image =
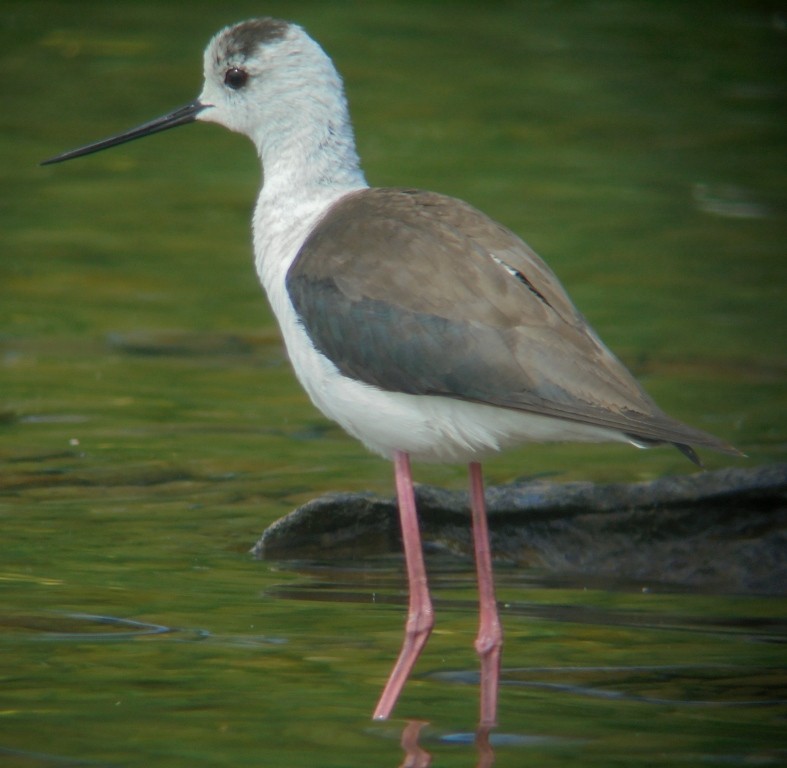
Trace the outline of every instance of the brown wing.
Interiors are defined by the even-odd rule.
[[[593,332],[544,262],[519,237],[464,202],[432,193],[397,189],[370,189],[348,195],[331,208],[304,243],[287,276],[287,288],[298,315],[317,349],[334,362],[343,374],[390,391],[460,398],[615,429],[640,440],[704,445],[721,450],[732,450],[718,439],[666,417]]]

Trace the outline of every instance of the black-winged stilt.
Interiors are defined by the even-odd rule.
[[[277,318],[295,373],[317,407],[370,449],[394,462],[411,602],[402,649],[373,716],[387,719],[433,627],[433,618],[414,500],[410,460],[469,463],[471,507],[479,588],[480,624],[476,647],[481,660],[481,724],[495,723],[502,633],[496,608],[480,460],[488,454],[528,441],[624,441],[640,447],[671,442],[696,463],[692,444],[734,454],[738,451],[716,437],[680,423],[662,412],[586,323],[546,264],[515,234],[461,200],[412,189],[369,188],[360,167],[341,80],[329,57],[298,25],[264,17],[220,30],[208,45],[204,58],[205,85],[198,100],[138,128],[47,160],[47,164],[78,157],[196,120],[217,123],[248,136],[255,144],[265,172],[253,219],[256,268]]]

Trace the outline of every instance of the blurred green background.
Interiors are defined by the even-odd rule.
[[[319,416],[292,376],[252,265],[249,220],[261,175],[250,143],[215,126],[193,125],[60,166],[39,168],[42,159],[143,122],[195,98],[201,87],[201,49],[219,27],[256,15],[282,16],[304,25],[332,56],[345,79],[361,155],[370,184],[423,187],[464,198],[518,232],[549,262],[592,325],[668,413],[735,443],[749,459],[703,454],[709,468],[786,460],[785,121],[787,17],[780,3],[618,0],[591,2],[44,2],[0,2],[2,105],[0,112],[0,506],[5,637],[5,746],[44,750],[37,733],[50,733],[44,751],[118,761],[116,746],[138,734],[130,764],[258,764],[261,739],[280,765],[396,765],[398,735],[368,731],[367,717],[398,644],[402,608],[371,614],[369,605],[289,602],[260,597],[260,591],[299,577],[248,561],[245,553],[265,525],[323,491],[370,489],[391,495],[391,469]],[[654,741],[635,741],[643,711],[592,711],[505,689],[502,725],[520,736],[535,725],[598,741],[590,756],[565,745],[528,754],[542,764],[584,764],[634,764],[667,735],[685,731],[680,755],[714,753],[723,735],[745,753],[755,741],[748,711],[648,718]],[[489,482],[545,473],[564,480],[633,481],[695,470],[676,450],[560,445],[525,447],[488,463]],[[51,611],[93,612],[204,630],[223,641],[52,646],[31,642],[30,626],[53,621]],[[572,634],[569,627],[510,620],[507,664],[522,666],[533,661],[524,639],[541,634],[544,665],[552,643],[563,660],[604,662],[621,646],[632,664],[681,646],[672,638],[654,655],[650,639],[604,626]],[[472,726],[475,694],[412,684],[402,713],[427,711],[443,729]],[[775,603],[685,602],[675,596],[663,610],[694,616],[773,613]],[[471,670],[474,615],[471,607],[457,607],[448,625]],[[597,600],[612,612],[631,608],[621,595],[576,588],[527,599]],[[417,479],[461,488],[463,467],[416,467]],[[252,623],[291,645],[274,659],[247,617],[262,612]],[[708,651],[715,660],[752,658],[751,645]],[[503,574],[502,599],[523,600],[523,584]],[[472,569],[466,564],[438,590],[466,583],[471,600]],[[447,750],[440,765],[471,765],[469,754]],[[775,731],[764,716],[758,738],[773,745]],[[702,635],[684,658],[701,657],[709,641]],[[274,693],[281,708],[257,719]],[[500,765],[522,765],[520,747]],[[386,563],[386,578],[398,578],[398,563]],[[134,700],[133,717],[113,702]],[[189,690],[205,700],[190,710]]]
[[[428,187],[467,199],[518,232],[547,259],[604,340],[629,365],[668,412],[737,443],[756,463],[785,457],[785,347],[784,32],[779,15],[745,3],[393,3],[268,3],[263,12],[297,18],[330,51],[346,80],[359,146],[370,184]],[[216,27],[260,12],[260,4],[3,3],[4,97],[0,151],[6,181],[2,204],[4,248],[0,271],[0,326],[7,351],[2,370],[2,408],[16,452],[53,439],[49,427],[29,419],[74,412],[90,418],[82,429],[123,428],[125,420],[146,422],[156,412],[176,426],[190,409],[222,411],[221,419],[265,426],[271,414],[294,406],[292,418],[325,428],[286,373],[248,375],[260,356],[227,366],[206,390],[189,375],[186,387],[166,352],[182,343],[220,357],[228,334],[280,360],[276,331],[251,267],[249,221],[260,173],[249,143],[214,126],[196,125],[61,167],[38,168],[37,160],[141,122],[193,98],[200,90],[200,51]],[[529,449],[500,465],[500,477],[545,470],[616,479],[690,469],[673,453],[584,447]],[[344,450],[358,457],[350,477],[374,484],[382,465],[349,443]],[[163,353],[149,369],[125,351],[129,333]],[[120,441],[107,450],[128,451],[131,443]],[[202,458],[183,445],[186,462]],[[346,442],[332,426],[330,438]]]

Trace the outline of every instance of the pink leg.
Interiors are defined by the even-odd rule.
[[[409,586],[409,607],[403,644],[396,664],[390,675],[374,713],[374,719],[387,719],[394,707],[404,685],[434,626],[434,615],[427,580],[417,516],[409,456],[406,452],[397,451],[394,458],[396,486]]]
[[[480,463],[474,462],[469,464],[471,510],[479,596],[479,630],[475,645],[481,664],[481,685],[480,722],[481,726],[492,726],[496,724],[497,699],[498,695],[500,661],[502,645],[502,629],[499,621],[494,589],[494,584],[484,491],[482,471]]]

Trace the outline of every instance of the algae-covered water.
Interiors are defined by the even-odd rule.
[[[194,125],[61,166],[40,168],[40,159],[148,120],[196,97],[201,85],[201,51],[221,25],[264,13],[297,20],[323,44],[344,74],[365,169],[371,184],[425,187],[465,198],[519,232],[549,261],[591,323],[667,412],[738,444],[748,460],[704,454],[708,468],[786,460],[785,119],[787,18],[777,4],[737,2],[236,2],[31,2],[1,4],[0,238],[0,755],[4,766],[398,766],[425,749],[435,766],[499,766],[780,765],[787,759],[783,598],[705,593],[666,585],[565,578],[499,565],[498,590],[506,633],[499,726],[490,736],[494,756],[473,741],[477,712],[473,563],[432,556],[428,561],[438,613],[437,629],[390,723],[372,723],[369,716],[398,649],[404,617],[403,574],[399,558],[287,563],[252,561],[247,552],[266,524],[327,490],[393,492],[390,469],[314,411],[292,376],[251,264],[249,217],[261,177],[251,144],[214,126]],[[536,446],[511,452],[487,464],[489,483],[527,476],[624,482],[695,471],[676,450],[635,451],[622,446]],[[465,483],[462,467],[416,467],[417,479],[455,488]]]

